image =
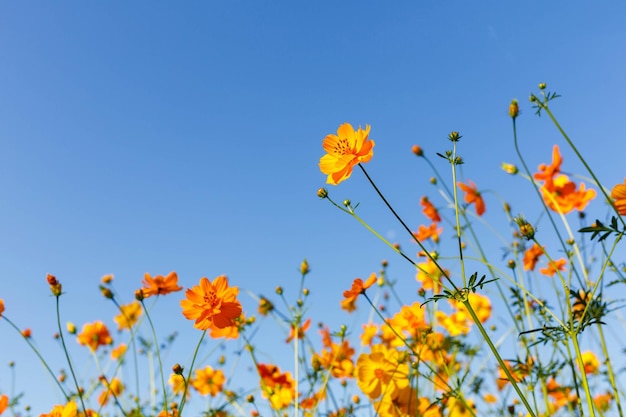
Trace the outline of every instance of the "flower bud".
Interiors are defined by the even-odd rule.
[[[423,156],[423,151],[421,147],[417,145],[413,145],[412,150],[412,151],[415,155],[419,157]]]
[[[519,112],[519,108],[518,101],[517,99],[513,99],[509,107],[509,113],[510,117],[514,119],[518,116]]]
[[[142,289],[139,289],[135,291],[134,295],[136,300],[141,302],[142,301],[145,299],[145,296]]]
[[[76,326],[71,322],[67,322],[66,327],[68,333],[72,334],[76,334]]]
[[[507,174],[514,175],[518,173],[519,172],[518,167],[512,164],[503,162],[501,165],[501,167]]]
[[[462,137],[459,133],[459,132],[454,131],[449,134],[448,139],[453,142],[458,142],[461,138]]]
[[[324,188],[320,188],[319,190],[318,188],[317,195],[318,197],[323,199],[327,198],[328,194],[328,191]]]
[[[172,368],[172,372],[177,375],[182,375],[183,373],[183,368],[180,364],[176,363]]]
[[[105,298],[109,299],[113,299],[114,297],[113,293],[112,292],[109,288],[102,286],[100,286],[100,289],[101,293]]]
[[[544,90],[545,90],[547,86],[546,83],[540,83],[539,85],[539,89]]]
[[[304,259],[301,264],[300,267],[300,273],[303,275],[305,275],[309,273],[310,272],[309,265],[306,259]]]

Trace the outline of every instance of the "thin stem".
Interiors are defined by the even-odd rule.
[[[194,364],[202,342],[205,336],[206,336],[207,330],[204,330],[195,349],[191,364],[189,369],[187,378],[185,380],[184,390],[182,396],[181,401],[178,408],[179,412],[179,416],[182,416],[182,412],[186,401],[189,382],[191,378],[192,373]]]
[[[419,239],[417,239],[413,232],[409,228],[389,203],[368,174],[364,167],[360,163],[358,165],[372,186],[379,196],[383,201],[387,207],[411,237],[419,246],[422,250],[435,264],[442,274],[448,281],[455,290],[458,291],[458,289],[454,283],[450,278],[448,274],[436,260],[432,254],[426,249]]]
[[[163,366],[161,358],[159,344],[154,326],[148,311],[142,299],[141,302],[143,308],[145,312],[152,332],[155,345],[155,348],[159,365],[161,379],[163,392],[163,408],[167,416],[168,411],[167,406],[168,404],[166,387],[164,377]]]
[[[60,295],[56,295],[56,309],[57,323],[59,332],[59,336],[62,343],[63,350],[66,357],[71,374],[76,387],[83,411],[87,416],[87,410],[84,401],[83,396],[83,392],[78,383],[72,364],[65,342],[63,334],[63,330],[61,326],[60,315],[60,300],[59,302]]]

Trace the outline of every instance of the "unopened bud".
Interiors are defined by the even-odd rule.
[[[172,372],[177,375],[182,375],[183,373],[183,368],[180,364],[176,363],[172,368]]]
[[[454,131],[449,134],[448,139],[453,142],[458,142],[461,138],[462,137],[459,133],[459,132]]]
[[[320,188],[319,190],[318,188],[317,195],[318,197],[323,199],[327,198],[328,194],[328,191],[324,188]]]
[[[519,108],[518,101],[515,99],[513,99],[509,107],[509,115],[514,119],[518,116],[519,112]]]
[[[145,298],[145,296],[142,289],[137,289],[134,294],[137,301],[143,301]]]
[[[417,145],[413,145],[412,150],[412,151],[415,155],[419,157],[423,156],[423,151],[421,147]]]
[[[518,173],[519,171],[517,167],[517,166],[514,165],[509,163],[504,163],[504,161],[501,165],[501,167],[507,174],[514,175]]]
[[[301,264],[300,267],[300,271],[302,275],[306,275],[307,274],[310,272],[309,265],[306,259],[304,259]]]
[[[546,83],[540,83],[539,85],[539,89],[543,90],[546,89],[547,86]]]

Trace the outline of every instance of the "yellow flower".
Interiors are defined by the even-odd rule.
[[[400,363],[400,352],[394,348],[389,349],[381,344],[372,346],[370,354],[361,354],[357,360],[356,369],[356,373],[357,383],[362,392],[366,394],[371,399],[376,399],[383,395],[393,395],[398,390],[407,387],[409,383],[409,369],[407,363]]]
[[[123,343],[111,350],[111,357],[114,359],[118,359],[123,357],[127,350],[127,345]]]
[[[369,140],[368,137],[370,130],[370,126],[366,125],[365,131],[360,127],[356,132],[350,123],[345,123],[340,126],[337,131],[337,135],[331,134],[327,135],[323,142],[323,148],[328,153],[320,159],[319,166],[321,171],[328,176],[327,183],[336,185],[350,177],[353,167],[360,163],[366,163],[372,158],[373,154],[374,141]]]
[[[118,324],[118,330],[126,329],[130,330],[135,323],[137,322],[143,311],[141,305],[138,301],[134,301],[128,304],[120,306],[121,313],[114,317],[114,321]]]
[[[75,402],[71,401],[64,405],[55,405],[51,412],[47,414],[41,414],[40,417],[77,417],[77,406]]]
[[[105,386],[105,390],[100,395],[98,399],[100,406],[105,406],[108,402],[111,397],[119,397],[122,393],[124,389],[124,385],[122,383],[117,377],[108,382],[104,378],[102,381]]]
[[[598,359],[594,352],[590,351],[586,351],[581,353],[584,369],[585,374],[594,374],[598,373],[600,364]]]
[[[289,372],[281,373],[279,368],[274,365],[266,365],[261,363],[256,366],[261,380],[262,392],[264,397],[269,399],[272,406],[275,410],[279,410],[288,407],[293,401],[295,397],[295,382]]]
[[[417,265],[418,271],[416,277],[417,280],[422,283],[422,290],[432,290],[436,294],[441,291],[441,281],[442,275],[441,271],[433,261],[429,258],[426,263],[421,263]],[[444,270],[448,274],[450,273],[446,270]]]
[[[614,186],[611,192],[611,197],[614,201],[614,205],[620,215],[626,215],[626,178],[623,184],[618,184]]]
[[[459,417],[472,416],[476,414],[466,407],[468,406],[475,410],[475,408],[472,400],[466,400],[467,406],[460,400],[454,397],[449,397],[447,407],[449,413],[448,416],[451,417]]]
[[[100,321],[95,321],[97,322],[85,324],[81,333],[76,337],[79,344],[87,346],[93,351],[97,350],[98,346],[109,345],[113,343],[113,342],[108,329],[104,323]]]
[[[222,389],[225,380],[225,376],[221,370],[214,370],[212,367],[208,366],[205,368],[196,370],[195,376],[191,383],[194,388],[202,395],[210,395],[214,397],[223,390]]]

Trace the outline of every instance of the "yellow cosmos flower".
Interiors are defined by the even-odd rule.
[[[65,405],[57,405],[52,409],[50,413],[46,414],[41,414],[40,417],[77,417],[77,406],[75,402],[71,401]]]
[[[323,148],[328,153],[320,159],[319,166],[321,171],[328,176],[327,183],[336,185],[350,177],[353,167],[360,163],[366,163],[372,158],[373,154],[374,141],[369,140],[368,137],[370,130],[370,126],[366,125],[365,131],[360,127],[356,132],[350,123],[345,123],[340,126],[337,131],[337,135],[331,134],[327,135],[323,142]]]
[[[379,344],[372,346],[371,354],[361,354],[357,360],[356,371],[357,383],[362,392],[366,394],[371,399],[379,398],[383,394],[388,395],[392,395],[398,390],[407,387],[409,383],[409,369],[407,363],[400,363],[400,352],[395,349],[389,349],[383,345]]]
[[[597,357],[594,352],[590,351],[586,351],[581,354],[583,362],[584,368],[584,372],[587,374],[595,374],[599,372],[600,363]]]
[[[225,383],[225,376],[221,370],[215,370],[208,365],[205,369],[196,369],[195,377],[190,384],[203,396],[210,395],[214,397],[222,391],[223,384]]]
[[[138,321],[139,317],[141,317],[143,311],[141,305],[138,301],[132,301],[134,302],[124,305],[120,306],[121,313],[114,317],[114,321],[118,324],[118,330],[126,329],[130,330],[134,324]]]

